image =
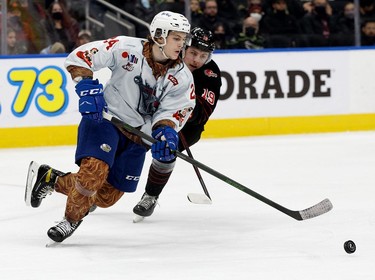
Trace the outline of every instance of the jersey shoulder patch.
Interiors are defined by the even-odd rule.
[[[211,69],[206,69],[205,68],[204,73],[207,77],[211,77],[216,78],[218,77],[218,74],[216,73]]]

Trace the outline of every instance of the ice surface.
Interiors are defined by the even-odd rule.
[[[134,225],[132,209],[142,195],[150,158],[149,154],[140,183],[135,193],[127,194],[113,207],[106,209],[98,209],[86,218],[74,235],[58,246],[50,248],[44,247],[48,241],[47,230],[64,216],[65,197],[57,192],[47,197],[38,209],[27,207],[24,202],[24,188],[28,165],[31,160],[49,164],[63,171],[75,171],[79,169],[74,164],[74,147],[53,147],[0,150],[0,279],[137,279],[156,279],[261,280],[265,279],[282,280],[304,279],[357,280],[375,279],[375,132],[301,135],[210,140],[202,140],[190,149],[196,159],[255,191],[292,210],[302,210],[326,198],[331,200],[334,208],[331,212],[307,221],[297,221],[218,179],[201,171],[213,201],[213,205],[198,205],[188,202],[186,195],[191,192],[203,192],[193,169],[189,164],[179,160],[169,183],[162,194],[153,216]],[[357,251],[351,256],[344,251],[343,243],[350,238],[357,244]]]

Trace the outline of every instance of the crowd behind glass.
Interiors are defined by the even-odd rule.
[[[216,37],[216,49],[252,49],[275,48],[315,47],[366,46],[371,46],[375,44],[375,0],[359,0],[355,2],[343,0],[310,0],[306,1],[298,0],[190,0],[190,4],[186,4],[183,0],[109,0],[107,2],[149,23],[154,15],[162,10],[169,10],[185,14],[190,20],[193,27],[198,26],[211,30]],[[81,1],[75,0],[6,0],[6,21],[3,20],[4,13],[0,13],[1,19],[0,23],[6,22],[6,28],[1,28],[2,38],[6,38],[5,53],[3,47],[1,54],[15,55],[20,54],[37,54],[68,53],[80,45],[92,40],[105,39],[103,30],[96,27],[87,27],[85,4],[90,3],[89,15],[101,23],[108,7],[94,0]],[[146,37],[148,32],[147,28],[134,22],[136,37]],[[359,27],[355,37],[356,23]],[[187,16],[185,10],[189,11]]]

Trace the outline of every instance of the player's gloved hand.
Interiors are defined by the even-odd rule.
[[[152,157],[155,159],[162,161],[171,161],[175,159],[175,153],[174,153],[177,149],[179,140],[178,133],[172,128],[168,126],[163,126],[165,127],[160,127],[153,131],[152,134],[153,138],[157,140],[157,142],[153,143],[151,147]]]
[[[104,109],[107,113],[107,105],[104,98],[103,89],[103,84],[99,83],[98,79],[94,80],[90,79],[82,79],[75,87],[77,95],[80,97],[79,102],[79,111],[83,117],[87,117],[95,120],[100,121],[103,119],[102,113]]]

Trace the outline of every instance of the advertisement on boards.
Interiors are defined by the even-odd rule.
[[[287,52],[283,53],[275,52],[263,52],[261,53],[234,53],[214,56],[215,61],[221,66],[222,72],[223,87],[221,93],[221,101],[215,113],[215,117],[222,118],[276,117],[285,116],[305,116],[335,114],[343,114],[348,113],[350,98],[349,86],[350,82],[349,71],[350,61],[346,52]]]
[[[33,58],[1,59],[0,78],[1,89],[0,102],[1,107],[0,118],[0,127],[25,127],[78,124],[80,117],[77,108],[78,101],[69,73],[65,70],[64,65],[65,58],[59,57],[52,58]]]
[[[375,113],[375,80],[372,73],[375,73],[375,49],[370,49],[352,50],[263,51],[257,52],[224,52],[214,53],[213,58],[220,67],[223,83],[220,100],[210,122],[235,119],[254,120],[259,119],[262,125],[264,119],[291,118],[300,118],[304,121],[306,117],[335,116],[362,114],[370,115],[369,119],[361,117],[366,123],[364,128],[369,129]],[[0,71],[0,129],[43,127],[77,126],[81,118],[78,110],[78,98],[75,92],[74,84],[64,66],[65,55],[58,55],[49,57],[28,56],[20,57],[0,57],[1,66]],[[103,69],[93,75],[104,85],[110,76],[110,69]],[[353,120],[352,125],[356,124],[358,120]],[[8,138],[14,137],[11,133]],[[319,119],[315,123],[321,123]],[[267,133],[267,127],[263,130]]]

